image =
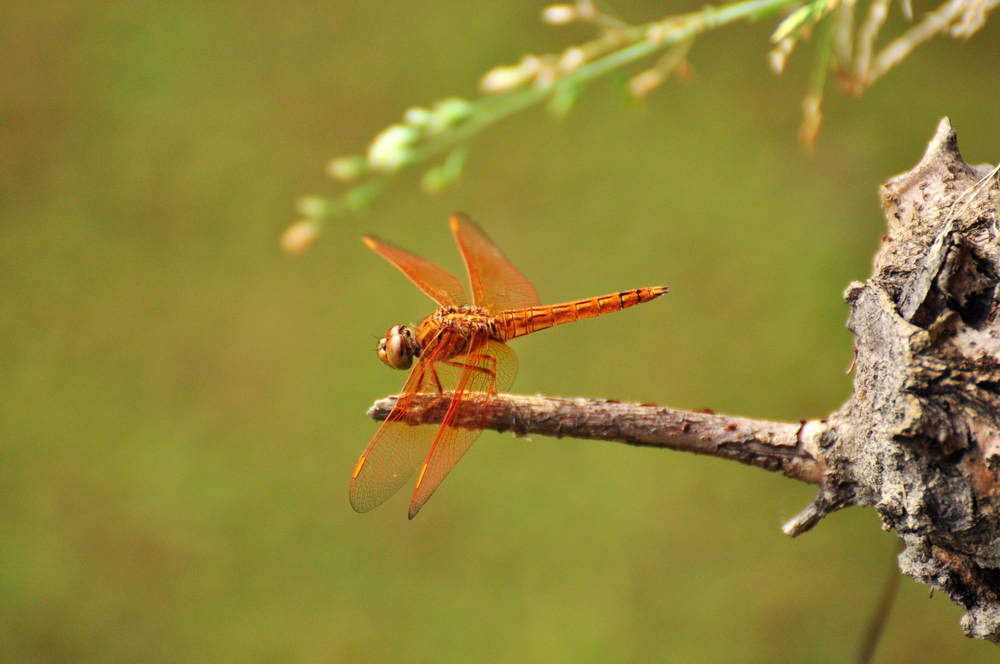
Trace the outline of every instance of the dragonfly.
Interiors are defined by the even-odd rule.
[[[474,220],[457,212],[450,217],[450,227],[467,270],[469,293],[455,276],[427,260],[368,234],[362,238],[366,245],[397,268],[440,307],[415,326],[393,325],[377,343],[378,357],[391,368],[410,371],[407,379],[392,409],[356,463],[350,481],[349,500],[356,512],[367,512],[391,498],[419,468],[407,515],[413,519],[457,462],[461,459],[485,427],[473,426],[494,396],[509,389],[518,370],[518,358],[506,342],[530,333],[581,319],[619,311],[658,298],[669,290],[664,286],[645,287],[553,305],[541,305],[535,287],[503,254]],[[445,392],[453,393],[440,425],[410,425],[405,419],[415,394],[430,393],[445,398]],[[464,427],[455,426],[460,412]]]

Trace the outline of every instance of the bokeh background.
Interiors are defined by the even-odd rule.
[[[996,161],[1000,152],[1000,31],[995,23],[967,43],[932,41],[860,99],[828,92],[825,124],[814,156],[801,151],[795,136],[810,63],[808,47],[793,57],[785,76],[771,75],[764,59],[773,22],[731,27],[695,43],[692,81],[669,84],[638,106],[625,100],[620,80],[594,84],[563,122],[535,110],[506,121],[476,140],[461,186],[430,199],[407,176],[364,216],[332,223],[312,252],[295,259],[279,253],[277,240],[301,194],[337,192],[322,170],[329,157],[359,150],[407,107],[455,94],[471,97],[481,72],[530,52],[559,50],[588,32],[542,26],[537,2],[76,3],[43,1],[6,3],[0,11],[0,316],[0,659],[13,662],[206,661],[404,662],[503,661],[844,661],[852,656],[893,563],[896,543],[870,511],[844,510],[794,541],[778,529],[813,497],[813,489],[776,475],[722,461],[596,442],[485,434],[413,523],[405,518],[408,489],[374,512],[357,516],[347,504],[347,476],[376,426],[364,413],[373,399],[397,391],[404,377],[377,362],[373,344],[391,323],[419,320],[431,303],[358,240],[372,231],[462,274],[445,219],[456,208],[474,214],[549,302],[666,282],[671,295],[640,308],[518,340],[520,392],[609,397],[791,420],[825,415],[849,395],[851,346],[841,292],[851,279],[864,279],[884,226],[875,192],[880,181],[915,164],[941,115],[950,115],[969,162]],[[997,648],[961,636],[958,606],[905,578],[878,657],[884,662],[996,661]],[[630,2],[617,7],[631,21],[699,7],[699,3]]]

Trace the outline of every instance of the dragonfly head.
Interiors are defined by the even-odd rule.
[[[385,336],[379,340],[377,348],[379,358],[390,367],[397,369],[408,369],[412,364],[413,358],[419,355],[421,350],[413,329],[404,325],[395,325],[389,329]]]

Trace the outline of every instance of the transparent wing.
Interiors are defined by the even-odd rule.
[[[462,377],[473,368],[453,358],[463,356],[477,343],[482,346],[483,341],[442,330],[429,341],[411,371],[396,403],[386,420],[382,423],[358,460],[351,478],[349,494],[352,507],[359,512],[369,511],[392,497],[399,489],[426,460],[428,453],[438,436],[441,425],[411,425],[406,423],[406,412],[411,403],[409,397],[417,393],[438,394],[442,391],[457,391],[469,382]]]
[[[509,389],[517,372],[518,364],[515,353],[504,343],[487,338],[483,341],[475,340],[467,353],[449,360],[448,366],[462,371],[451,403],[435,438],[419,475],[409,507],[409,518],[413,519],[454,466],[468,450],[483,429],[482,414],[486,404],[495,393]],[[461,420],[462,428],[454,425]]]
[[[425,259],[370,235],[364,235],[363,240],[367,246],[394,265],[422,291],[440,306],[459,306],[468,303],[468,295],[458,279],[443,269]]]
[[[462,213],[454,213],[450,219],[450,226],[466,265],[474,304],[492,312],[531,307],[541,304],[537,292],[527,278],[516,268],[509,261],[475,222]]]
[[[436,425],[411,426],[402,421],[408,404],[405,396],[420,392],[433,393],[438,392],[438,381],[432,360],[421,358],[413,368],[393,409],[373,437],[358,460],[351,478],[349,494],[352,507],[358,512],[366,512],[378,506],[393,496],[423,462],[440,428]]]

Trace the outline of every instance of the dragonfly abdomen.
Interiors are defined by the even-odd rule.
[[[618,311],[652,300],[666,293],[668,287],[656,286],[623,291],[616,293],[554,305],[539,306],[523,309],[502,312],[496,315],[494,320],[499,340],[508,340],[554,326]]]

